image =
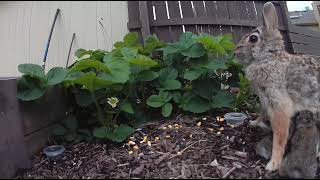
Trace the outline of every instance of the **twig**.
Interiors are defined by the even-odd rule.
[[[226,178],[237,168],[235,167],[234,167],[231,169],[224,175],[223,176],[222,178]]]
[[[120,164],[116,166],[119,167],[130,165],[129,163],[123,163],[125,164]]]
[[[44,162],[48,160],[48,158],[47,158],[43,160],[39,163],[34,166],[36,167],[40,165]]]
[[[176,154],[169,158],[169,160],[170,160],[175,157],[180,155],[185,151],[197,143],[203,142],[208,140],[200,140],[197,142],[195,142],[185,148],[181,151],[180,152],[179,154]]]

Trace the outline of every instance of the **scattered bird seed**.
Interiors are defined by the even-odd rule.
[[[134,150],[138,150],[140,148],[136,145],[134,146],[133,147]]]

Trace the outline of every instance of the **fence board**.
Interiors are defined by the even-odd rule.
[[[151,29],[158,35],[159,39],[169,42],[177,39],[184,29],[196,33],[205,32],[216,36],[222,34],[230,33],[234,36],[233,40],[236,44],[240,40],[243,35],[249,32],[254,28],[263,24],[263,6],[268,1],[170,1],[163,2],[159,1],[151,1],[151,5],[148,6],[149,16]],[[320,39],[320,33],[294,26],[289,23],[288,14],[285,2],[279,1],[272,1],[274,4],[278,15],[279,23],[279,29],[285,42],[285,47],[287,51],[291,53],[306,50],[306,52],[317,54],[318,49],[314,49],[314,48],[318,47],[319,42],[311,38]],[[134,20],[128,23],[128,28],[133,30],[141,28],[141,21]],[[152,6],[155,6],[157,19],[153,21]],[[180,16],[180,6],[182,11]],[[168,8],[169,14],[167,14],[167,8]],[[166,2],[167,2],[168,6],[166,8]],[[291,43],[295,43],[294,47]],[[312,50],[306,48],[312,48]]]
[[[241,20],[239,14],[239,12],[237,6],[241,5],[243,3],[239,1],[229,1],[227,2],[228,8],[229,18],[235,21],[239,21]],[[233,40],[235,43],[239,41],[242,35],[242,32],[241,27],[237,26],[231,26],[232,29],[231,29],[233,36]]]
[[[181,19],[179,5],[178,1],[168,1],[168,9],[170,17],[170,19],[176,19],[181,21]],[[183,32],[182,25],[177,25],[173,26],[170,26],[171,38],[174,42]]]
[[[182,11],[183,19],[188,18],[192,18],[194,17],[194,13],[192,8],[191,1],[180,1]],[[189,31],[195,33],[197,33],[197,30],[195,25],[185,25],[184,28],[185,26],[185,31]]]
[[[316,47],[309,45],[302,44],[292,43],[292,45],[294,49],[294,53],[305,54],[309,54],[313,55],[320,56],[320,54],[319,47]]]
[[[152,1],[151,3],[155,8],[156,20],[152,20],[151,23],[153,22],[157,22],[163,20],[168,20],[168,18],[166,10],[166,6],[165,1]],[[168,26],[163,26],[161,27],[154,27],[153,30],[157,35],[159,39],[161,39],[166,42],[170,42],[172,41],[170,31]]]
[[[296,43],[308,45],[314,46],[319,48],[320,51],[320,39],[308,36],[307,36],[300,34],[293,33],[289,33],[289,37],[290,35],[291,42]]]

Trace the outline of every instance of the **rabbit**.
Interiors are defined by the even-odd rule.
[[[320,137],[319,130],[316,124],[316,118],[309,110],[305,110],[294,113],[296,114],[291,118],[291,122],[289,133],[288,142],[285,153],[284,158],[279,170],[279,174],[281,177],[298,178],[305,178],[309,179],[315,177],[317,170],[318,164],[316,159],[317,157],[319,141]],[[271,159],[272,143],[272,136],[266,135],[256,146],[256,153],[265,159]]]
[[[317,156],[319,141],[319,130],[316,124],[316,120],[311,112],[307,110],[304,111],[301,111],[295,114],[294,118],[292,118],[292,123],[293,131],[292,136],[288,142],[289,150],[282,163],[279,170],[279,175],[282,177],[287,177],[297,179],[305,178],[308,179],[315,178],[318,166]]]
[[[259,97],[262,107],[262,111],[270,121],[273,134],[272,149],[272,155],[265,169],[271,171],[279,170],[283,158],[284,152],[288,137],[290,124],[290,118],[294,112],[307,109],[313,112],[319,111],[320,101],[320,90],[319,86],[320,80],[320,61],[311,56],[305,55],[293,55],[285,51],[283,39],[278,27],[278,17],[274,5],[270,2],[266,2],[263,7],[263,25],[253,30],[249,33],[243,36],[234,49],[234,56],[244,65],[246,77],[250,82],[254,90]]]

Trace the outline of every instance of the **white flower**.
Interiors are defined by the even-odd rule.
[[[109,104],[113,107],[111,108],[114,108],[118,105],[116,104],[120,101],[115,97],[111,97],[113,98],[108,98],[108,102],[107,100],[108,104]]]

